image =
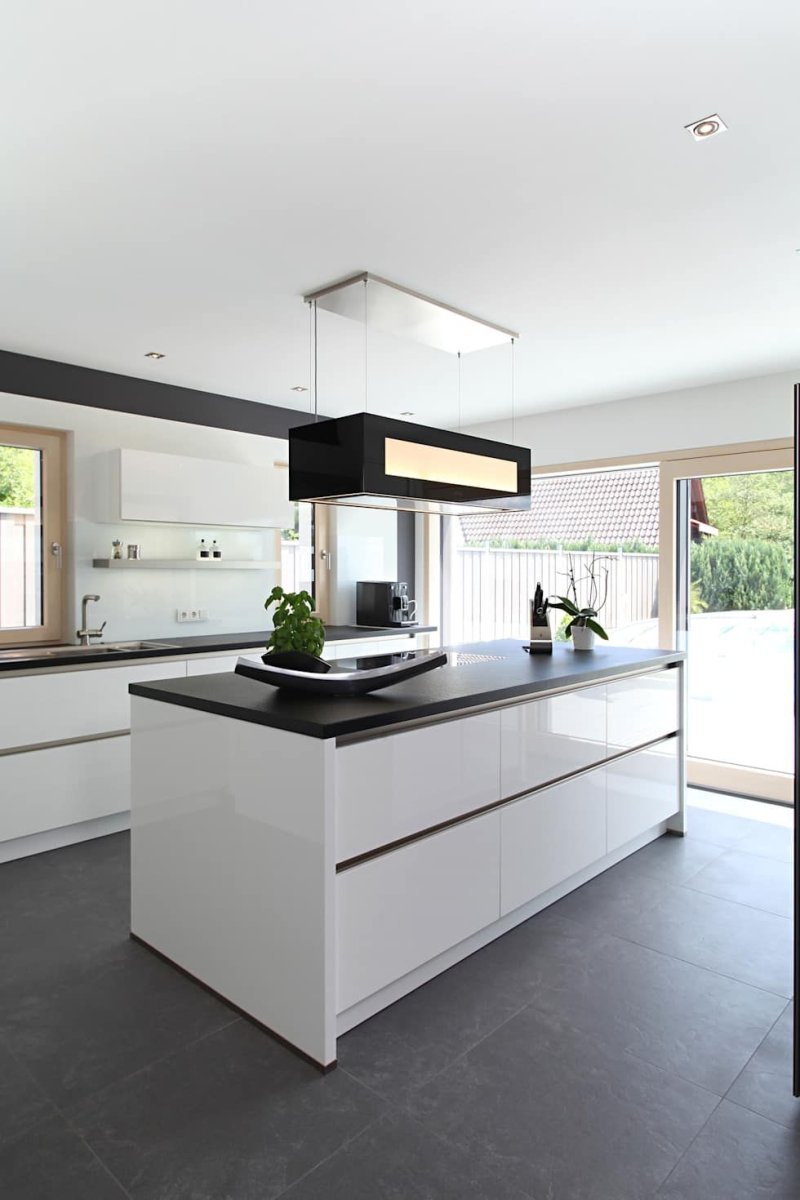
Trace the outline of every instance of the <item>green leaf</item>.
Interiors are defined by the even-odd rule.
[[[606,641],[608,641],[608,635],[601,625],[597,622],[590,618],[586,619],[586,627],[592,630],[597,636]]]

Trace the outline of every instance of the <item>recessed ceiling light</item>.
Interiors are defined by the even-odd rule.
[[[165,358],[165,354],[160,352],[154,351],[149,351],[151,352],[146,352],[144,356],[149,359],[155,360],[159,360]]]
[[[711,115],[689,124],[684,127],[692,135],[695,140],[701,141],[722,132],[726,131],[728,127],[718,114],[711,114]]]
[[[299,393],[303,393],[308,391],[307,387],[300,385],[292,386],[290,390]]]
[[[400,413],[399,415],[403,417],[410,417],[414,415],[415,415],[413,411],[409,410]]]

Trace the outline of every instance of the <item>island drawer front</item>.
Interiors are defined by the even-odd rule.
[[[606,686],[601,685],[579,689],[560,695],[519,704],[502,710],[501,723],[501,796],[506,797],[521,793],[602,761],[606,756]]]
[[[601,767],[514,802],[501,809],[501,914],[505,915],[552,888],[606,855],[605,769]]]
[[[337,1011],[343,1011],[445,951],[499,918],[499,889],[500,813],[494,812],[462,823],[337,874],[337,940],[338,946]]]
[[[19,838],[128,810],[130,806],[130,737],[126,735],[0,757],[0,842]]]
[[[500,797],[500,713],[490,712],[338,747],[336,751],[336,862],[342,862],[496,802]]]
[[[168,663],[153,662],[137,665],[34,674],[7,679],[0,678],[0,750],[74,739],[130,729],[130,702],[128,687],[129,683],[186,676],[186,662],[182,660]]]
[[[609,754],[637,747],[666,736],[679,728],[679,692],[681,673],[680,668],[673,668],[620,680],[607,684],[608,716],[607,737]]]
[[[607,852],[615,850],[676,813],[679,808],[679,739],[673,738],[654,747],[635,753],[608,765],[607,770]]]

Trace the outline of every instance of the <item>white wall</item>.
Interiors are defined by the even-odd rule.
[[[652,453],[733,443],[792,437],[793,433],[793,387],[800,379],[800,367],[797,372],[742,379],[737,381],[580,407],[544,412],[516,420],[514,439],[517,444],[531,446],[534,467],[563,463]],[[511,440],[511,423],[507,420],[473,425],[468,432],[503,441]]]
[[[262,603],[278,579],[278,571],[220,571],[213,574],[182,570],[110,571],[91,567],[93,557],[110,557],[112,538],[141,543],[143,557],[193,558],[199,537],[217,538],[225,558],[277,560],[276,531],[195,528],[98,522],[94,491],[98,454],[120,447],[149,450],[258,465],[272,471],[274,461],[287,458],[287,443],[282,440],[51,401],[0,393],[0,423],[23,424],[69,431],[68,459],[70,480],[68,573],[70,601],[66,634],[69,641],[78,625],[80,596],[98,592],[103,599],[93,607],[92,620],[107,620],[105,640],[117,640],[256,631],[269,625]],[[178,624],[176,608],[202,608],[209,609],[209,621],[198,624]]]
[[[333,555],[330,584],[330,624],[354,624],[356,619],[356,582],[360,580],[395,580],[397,576],[397,515],[395,511],[385,512],[375,510],[331,506],[329,514],[330,543]]]

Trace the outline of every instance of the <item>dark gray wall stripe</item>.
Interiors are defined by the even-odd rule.
[[[267,436],[286,438],[290,428],[308,423],[314,418],[308,413],[234,397],[28,356],[0,350],[0,391],[91,407]]]
[[[397,513],[397,580],[407,582],[410,596],[415,595],[415,513],[402,511]]]

